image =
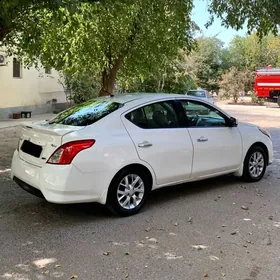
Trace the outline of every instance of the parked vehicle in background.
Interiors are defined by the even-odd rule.
[[[123,216],[135,214],[141,209],[147,198],[150,191],[167,186],[228,174],[235,174],[247,181],[256,182],[262,178],[268,165],[272,162],[273,150],[270,134],[266,130],[250,124],[240,123],[219,108],[201,99],[178,94],[132,94],[98,98],[73,107],[61,113],[51,120],[38,123],[22,125],[22,132],[17,149],[14,153],[11,170],[11,175],[14,181],[25,190],[54,203],[71,203],[94,202],[105,204],[114,212]]]
[[[212,96],[211,96],[207,90],[199,89],[195,89],[197,90],[189,90],[186,95],[187,95],[199,98],[204,100],[212,104],[214,104],[214,101]]]
[[[254,89],[258,98],[265,99],[270,102],[277,102],[280,108],[280,68],[272,68],[271,66],[267,66],[267,67],[262,69],[258,69],[256,72],[255,77]]]

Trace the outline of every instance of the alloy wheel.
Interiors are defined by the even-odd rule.
[[[265,160],[263,155],[261,152],[257,151],[252,154],[249,160],[249,172],[252,177],[255,178],[259,177],[262,173],[265,165]]]
[[[137,207],[141,202],[143,200],[145,189],[144,183],[140,176],[139,176],[135,174],[129,174],[124,177],[119,184],[117,190],[117,196],[118,202],[121,207],[125,209],[133,209]]]

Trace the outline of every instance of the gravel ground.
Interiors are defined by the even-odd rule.
[[[242,121],[249,121],[268,128],[272,135],[274,144],[275,160],[262,181],[254,184],[247,184],[234,177],[229,176],[166,188],[154,192],[142,212],[135,216],[126,218],[115,218],[103,206],[95,204],[69,205],[56,205],[48,203],[21,190],[10,180],[9,171],[12,154],[17,145],[19,133],[18,127],[0,129],[0,250],[1,254],[0,265],[0,279],[30,280],[39,279],[80,279],[88,280],[99,279],[185,279],[227,279],[231,280],[280,279],[280,258],[279,254],[280,242],[280,208],[279,204],[280,188],[280,109],[260,107],[220,105]]]

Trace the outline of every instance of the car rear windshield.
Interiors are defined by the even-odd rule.
[[[202,91],[199,90],[195,91],[188,91],[187,95],[198,97],[206,97],[206,95],[205,91]]]
[[[81,104],[77,105],[66,110],[61,113],[49,122],[49,124],[60,124],[74,126],[87,126],[92,124],[104,117],[115,111],[119,108],[123,106],[123,104],[102,99],[98,99],[94,100],[91,100]]]

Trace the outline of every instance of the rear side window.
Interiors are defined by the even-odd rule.
[[[137,126],[141,128],[153,129],[160,128],[174,128],[178,126],[177,116],[173,106],[173,102],[166,101],[168,102],[164,102],[154,103],[141,108],[135,110],[127,114],[126,117],[130,121]]]
[[[61,113],[49,122],[49,124],[60,124],[74,126],[87,126],[92,124],[106,116],[115,111],[124,105],[122,104],[108,100],[100,99],[95,100],[91,100],[81,104],[77,105],[66,110]]]

